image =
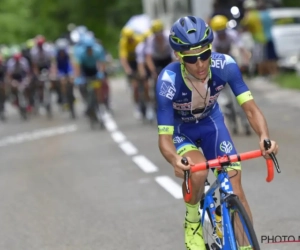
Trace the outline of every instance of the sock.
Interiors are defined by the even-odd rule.
[[[186,220],[190,222],[199,222],[200,220],[200,215],[199,208],[200,202],[196,203],[198,204],[193,205],[186,203]]]

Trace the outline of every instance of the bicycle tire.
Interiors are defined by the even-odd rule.
[[[213,232],[214,231],[213,226],[212,218],[211,217],[209,208],[206,208],[205,213],[206,215],[207,213],[207,217],[203,223],[202,234],[203,239],[205,243],[206,250],[220,250],[221,248],[219,247],[214,239]],[[202,213],[205,211],[202,210]],[[200,215],[202,216],[202,214]],[[202,206],[201,208],[202,209]]]
[[[244,224],[243,222],[244,229],[245,231],[245,226],[248,232],[250,240],[252,243],[252,248],[256,250],[260,250],[260,247],[257,238],[254,228],[246,211],[240,200],[239,200],[237,196],[232,196],[234,197],[229,197],[228,200],[229,207],[228,211],[230,211],[230,209],[234,209],[235,211],[239,212],[240,218],[240,220],[243,220]],[[234,214],[231,214],[231,225],[233,229],[234,234],[235,233],[234,220]]]

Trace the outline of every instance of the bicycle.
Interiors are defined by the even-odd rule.
[[[26,84],[24,87],[24,84],[18,84],[17,91],[17,96],[19,108],[20,113],[21,117],[23,120],[27,120],[28,116],[27,111],[28,103],[27,98],[25,94],[26,88]]]
[[[40,82],[41,82],[43,87],[42,92],[42,101],[47,113],[48,118],[50,118],[52,117],[52,113],[51,96],[52,85],[51,81],[49,77],[49,72],[47,69],[43,69],[41,72],[39,77],[38,78]],[[40,96],[39,92],[36,92],[35,105],[36,112],[38,112],[40,101]]]
[[[96,91],[94,90],[101,88],[101,84],[102,84],[100,80],[91,78],[87,78],[86,80],[87,84],[87,107],[88,105],[87,112],[88,116],[90,120],[90,124],[92,129],[94,129],[95,124],[98,123],[100,124],[100,129],[104,129],[103,111],[99,106]]]
[[[201,203],[202,213],[200,221],[203,231],[203,237],[205,244],[207,250],[238,250],[242,249],[249,250],[259,250],[260,248],[253,226],[242,204],[238,198],[233,192],[232,186],[227,171],[231,163],[241,161],[257,158],[262,156],[261,150],[257,150],[229,156],[227,155],[192,166],[190,170],[184,170],[184,179],[186,191],[186,194],[184,198],[187,203],[190,200],[192,192],[190,178],[190,172],[203,171],[212,168],[216,168],[218,173],[217,179],[210,187],[203,196],[200,203]],[[266,180],[267,182],[271,182],[274,177],[274,164],[278,173],[281,173],[278,162],[273,152],[270,156],[271,158],[266,160],[268,174]],[[216,207],[216,199],[214,196],[216,189],[219,189],[220,197],[220,205]],[[270,140],[264,140],[264,146],[266,150],[270,148],[271,144]],[[186,158],[182,158],[182,163],[188,166],[188,162]],[[238,226],[242,226],[243,232],[238,231]],[[221,216],[221,220],[217,220],[217,216]],[[222,211],[217,211],[219,207]]]
[[[74,105],[75,99],[73,91],[73,84],[70,78],[70,76],[66,75],[60,75],[57,80],[58,81],[59,91],[60,91],[62,100],[61,99],[62,110],[69,110],[71,118],[74,119],[76,119],[75,110]]]
[[[27,79],[22,79],[24,80],[12,80],[11,84],[11,88],[10,90],[12,95],[11,97],[14,102],[16,102],[17,105],[19,110],[20,115],[23,120],[27,120],[28,118],[28,102],[29,104],[28,97],[28,90]]]

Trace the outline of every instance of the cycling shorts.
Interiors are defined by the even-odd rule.
[[[138,65],[136,60],[130,60],[132,61],[128,61],[129,65],[133,72],[136,72],[138,68]]]
[[[186,153],[190,151],[197,150],[201,149],[207,161],[218,157],[218,156],[238,154],[237,153],[228,130],[225,124],[223,115],[219,109],[216,109],[211,115],[201,120],[197,123],[182,123],[174,126],[173,142],[179,155],[182,156]],[[236,162],[231,164],[231,168],[228,170],[241,170],[241,166],[240,162]]]
[[[81,65],[81,67],[82,75],[88,77],[96,77],[96,76],[98,72],[98,70],[96,66],[94,67],[86,67],[85,65]]]
[[[164,59],[153,59],[154,64],[158,74],[160,73],[162,69],[166,67],[166,66],[172,62],[172,57],[170,56]]]
[[[73,72],[71,68],[66,72],[65,70],[59,70],[58,68],[58,78],[67,77],[68,77],[72,76]]]

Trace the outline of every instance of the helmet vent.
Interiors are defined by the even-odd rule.
[[[196,32],[196,29],[191,29],[187,31],[187,34],[191,34]]]
[[[195,17],[191,16],[189,16],[189,19],[196,24],[197,22]]]
[[[209,35],[210,31],[210,29],[206,29],[205,34],[207,37]]]
[[[185,26],[185,22],[184,18],[181,18],[179,22],[183,28],[184,24]]]

